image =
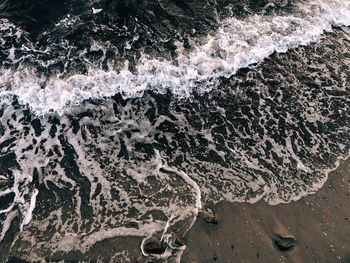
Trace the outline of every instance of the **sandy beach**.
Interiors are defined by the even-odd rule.
[[[212,208],[219,224],[210,224],[199,218],[183,240],[187,247],[183,254],[181,262],[188,263],[222,262],[226,263],[233,262],[272,262],[331,262],[350,263],[350,159],[342,162],[338,169],[330,173],[329,177],[323,188],[313,195],[307,196],[296,202],[272,206],[262,201],[254,204],[222,202]],[[111,259],[115,249],[119,251],[128,250],[128,259],[132,262],[150,262],[140,255],[139,247],[141,242],[141,238],[124,238],[120,239],[108,239],[95,245],[85,256],[76,253],[72,253],[51,257],[51,260],[56,261],[64,260],[70,262],[75,262],[87,257],[96,260],[102,255]],[[295,247],[288,250],[282,251],[277,247],[274,241],[275,235],[295,237]],[[9,257],[9,262],[18,262],[22,256],[16,252]],[[115,262],[120,262],[117,257]]]
[[[181,261],[185,263],[198,262],[340,262],[345,263],[350,261],[350,159],[341,162],[338,169],[330,173],[328,180],[320,191],[314,194],[303,198],[296,202],[271,206],[262,201],[254,204],[221,202],[214,208],[218,221],[217,225],[207,223],[199,219],[187,234],[185,239],[187,246]],[[272,239],[276,234],[295,237],[296,241],[295,247],[289,250],[280,251]]]

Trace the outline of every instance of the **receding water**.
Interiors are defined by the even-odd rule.
[[[158,234],[168,245],[163,255],[157,256],[144,254],[139,261],[179,260],[184,247],[176,247],[174,238],[185,234],[195,221],[199,208],[224,200],[235,202],[255,202],[262,199],[272,205],[294,201],[321,188],[331,170],[335,169],[339,160],[349,155],[350,141],[350,1],[316,1],[294,1],[291,7],[271,3],[240,17],[233,11],[223,16],[217,15],[216,29],[191,35],[179,34],[174,37],[154,34],[144,35],[148,29],[138,17],[133,28],[124,27],[106,18],[104,6],[92,3],[89,16],[64,12],[49,26],[40,29],[20,23],[6,12],[6,4],[0,5],[5,10],[0,21],[0,119],[0,248],[3,252],[3,260],[10,256],[17,256],[30,261],[48,259],[59,260],[76,253],[79,260],[99,259],[127,261],[130,256],[128,250],[102,253],[95,250],[100,241],[127,236],[148,237]],[[78,35],[85,26],[87,35]]]

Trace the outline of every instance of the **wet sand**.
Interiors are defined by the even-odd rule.
[[[271,206],[262,201],[255,204],[222,202],[213,207],[219,224],[210,224],[199,218],[189,232],[185,236],[184,240],[187,247],[182,256],[181,263],[194,263],[219,262],[228,263],[233,262],[237,263],[244,262],[250,263],[259,262],[265,263],[284,262],[313,262],[350,263],[350,158],[340,164],[338,169],[332,172],[324,186],[317,193],[303,198],[296,202]],[[128,262],[161,262],[156,260],[147,259],[141,255],[139,250],[142,239],[135,237],[122,238],[118,239],[107,239],[101,242],[97,242],[89,252],[85,255],[75,252],[62,255],[58,254],[49,259],[55,261],[76,262],[80,260],[97,261],[103,258],[107,261],[124,262],[119,256],[115,256],[116,251],[127,251]],[[296,239],[296,246],[288,251],[280,251],[274,243],[273,238],[276,234],[285,235],[293,235]],[[9,262],[19,262],[24,256],[15,248],[8,256]]]
[[[182,258],[182,263],[203,262],[272,262],[339,262],[343,263],[350,262],[350,158],[342,162],[338,169],[332,172],[322,189],[313,195],[307,196],[296,202],[271,206],[261,201],[255,204],[237,203],[231,203],[223,202],[214,207],[218,221],[217,225],[207,223],[199,219],[185,237],[185,242],[187,246]],[[286,251],[280,251],[272,240],[275,234],[286,235],[293,235],[296,239],[296,247]]]

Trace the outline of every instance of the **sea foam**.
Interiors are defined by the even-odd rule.
[[[182,43],[177,43],[177,61],[171,61],[160,58],[151,58],[146,55],[142,55],[133,71],[129,70],[127,60],[123,70],[103,70],[91,67],[86,74],[77,74],[69,76],[59,76],[39,77],[35,69],[28,65],[15,70],[0,68],[0,97],[3,102],[15,95],[22,104],[28,105],[35,114],[42,115],[52,111],[62,114],[71,107],[87,99],[98,99],[107,98],[119,93],[125,98],[141,96],[145,90],[150,89],[159,92],[169,91],[180,97],[185,97],[195,90],[206,91],[215,87],[215,80],[221,77],[231,77],[240,69],[259,63],[275,52],[285,52],[292,48],[305,45],[319,40],[324,32],[331,32],[333,26],[350,26],[350,0],[334,0],[330,1],[320,0],[313,0],[298,4],[292,14],[268,16],[262,15],[254,15],[241,20],[234,18],[229,18],[222,21],[218,30],[203,39],[189,52],[184,49]],[[3,24],[2,30],[7,29],[12,26]]]

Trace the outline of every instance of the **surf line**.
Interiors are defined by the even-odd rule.
[[[85,74],[77,74],[65,77],[51,76],[43,82],[41,77],[36,75],[29,67],[20,71],[14,72],[10,69],[0,69],[0,98],[12,96],[17,96],[20,103],[24,105],[28,105],[32,112],[39,116],[55,112],[62,114],[69,110],[72,106],[76,105],[87,99],[105,99],[119,93],[125,98],[141,97],[145,91],[150,89],[162,93],[168,90],[180,97],[186,97],[198,88],[202,91],[209,91],[216,87],[212,80],[223,77],[228,78],[235,74],[240,68],[249,67],[259,63],[275,52],[284,53],[291,49],[319,41],[325,32],[331,32],[334,26],[350,26],[350,0],[310,0],[310,1],[296,4],[296,11],[287,15],[275,15],[271,16],[255,15],[242,20],[232,17],[223,20],[217,31],[210,34],[202,39],[203,44],[196,44],[190,52],[184,49],[183,43],[177,43],[177,57],[176,62],[158,58],[151,58],[146,54],[142,54],[136,65],[135,70],[130,70],[125,60],[125,67],[119,70],[113,68],[108,71],[93,67]],[[58,99],[57,94],[61,94]]]

